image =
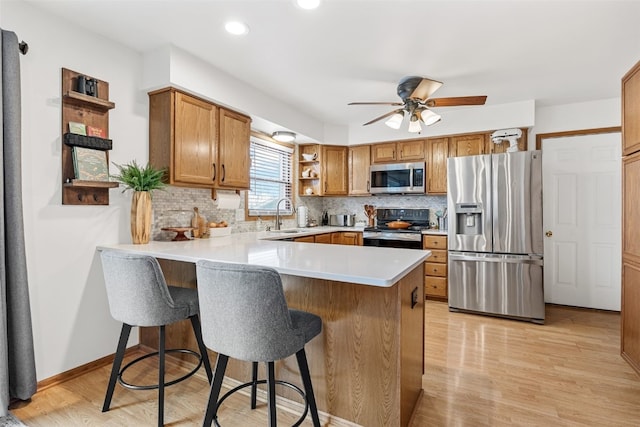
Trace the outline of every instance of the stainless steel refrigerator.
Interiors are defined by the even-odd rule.
[[[543,286],[542,180],[540,151],[523,151],[510,153],[448,158],[448,274],[449,308],[453,311],[466,311],[544,323],[545,313]]]

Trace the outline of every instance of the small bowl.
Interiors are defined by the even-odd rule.
[[[311,161],[316,159],[317,155],[316,153],[311,154],[307,153],[303,153],[302,156],[305,161]]]

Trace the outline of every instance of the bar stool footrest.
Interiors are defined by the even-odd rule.
[[[305,406],[304,412],[296,422],[291,426],[294,427],[300,426],[306,417],[308,413],[309,406],[305,392],[299,387],[292,383],[281,380],[275,380],[276,385],[281,385],[289,388],[295,391],[303,398]],[[229,397],[234,393],[244,388],[251,386],[255,384],[266,384],[268,380],[258,380],[254,382],[252,381],[241,384],[235,387],[224,394],[218,401],[216,407],[216,414],[214,414],[214,423],[216,427],[221,427],[217,420],[217,410],[225,400]]]
[[[158,356],[159,352],[158,351],[146,354],[133,360],[124,366],[118,373],[118,381],[124,388],[135,390],[151,390],[159,388],[159,384],[145,385],[137,385],[126,382],[122,377],[125,371],[130,367],[137,363],[150,357]],[[167,387],[176,384],[194,375],[202,365],[203,361],[203,356],[199,353],[189,349],[170,349],[165,350],[165,354],[178,353],[188,354],[197,358],[198,362],[194,369],[182,376],[169,382],[165,382],[163,386]]]

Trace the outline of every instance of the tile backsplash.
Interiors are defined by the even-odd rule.
[[[153,208],[153,221],[152,240],[171,240],[176,234],[160,230],[165,227],[189,227],[194,213],[193,208],[197,207],[201,215],[205,217],[208,222],[213,221],[218,222],[225,220],[232,228],[232,233],[264,230],[267,225],[273,226],[273,219],[244,221],[245,192],[241,192],[240,205],[238,209],[218,209],[211,197],[211,190],[168,186],[165,191],[154,191],[152,200]],[[309,210],[309,219],[316,219],[320,225],[322,213],[325,209],[330,214],[356,214],[356,221],[366,222],[366,217],[364,213],[364,204],[370,204],[380,208],[430,208],[431,222],[436,222],[435,212],[446,207],[446,196],[413,195],[407,196],[397,195],[383,196],[353,197],[302,197],[296,196],[293,201],[295,206],[306,206]],[[284,218],[282,228],[292,228],[297,226],[295,218]]]

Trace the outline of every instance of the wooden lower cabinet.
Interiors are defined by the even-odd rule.
[[[424,280],[425,298],[430,298],[444,300],[448,299],[447,278],[447,236],[441,235],[423,235],[423,249],[429,250],[433,253],[424,264],[424,270],[425,276]]]
[[[639,319],[640,307],[640,266],[632,263],[623,262],[622,277],[622,298],[621,321],[621,355],[640,375],[640,323]]]
[[[352,245],[361,246],[363,245],[362,237],[362,233],[358,232],[333,232],[331,238],[331,243],[334,244]]]
[[[325,233],[323,234],[318,234],[314,236],[315,240],[314,241],[315,243],[330,244],[332,243],[332,236],[331,238],[332,233]]]
[[[640,177],[640,151],[631,155],[623,157],[622,166],[622,196],[623,202],[622,213],[622,281],[621,316],[621,353],[623,357],[636,371],[640,376],[640,233],[637,229],[640,225],[640,211],[638,207],[640,200],[640,188],[638,184]]]
[[[331,233],[326,233],[314,235],[297,237],[293,239],[296,242],[331,244],[356,245],[362,246],[362,232],[333,232]]]

